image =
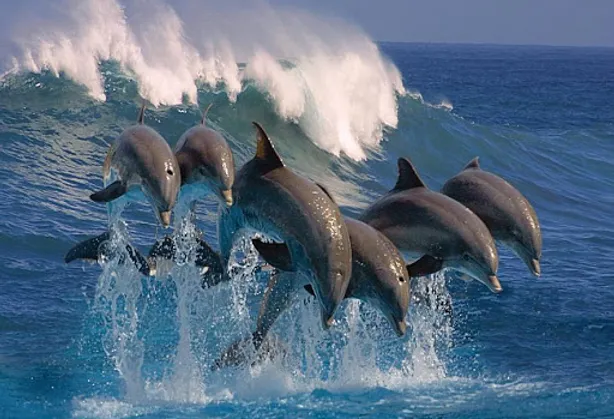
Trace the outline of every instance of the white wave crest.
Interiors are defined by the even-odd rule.
[[[365,159],[366,149],[379,145],[386,127],[396,128],[397,122],[397,95],[405,92],[399,71],[380,52],[375,44],[358,28],[295,10],[274,10],[266,5],[232,1],[224,5],[209,3],[198,5],[188,1],[174,1],[171,5],[160,1],[124,0],[55,0],[37,14],[38,8],[32,7],[29,13],[15,13],[7,6],[0,6],[0,24],[7,24],[11,46],[0,45],[0,61],[4,66],[0,74],[13,74],[19,71],[41,72],[46,69],[56,75],[62,74],[86,87],[93,98],[106,100],[104,80],[99,67],[101,61],[114,60],[137,81],[140,95],[155,105],[177,105],[186,99],[191,103],[197,103],[197,81],[212,87],[222,87],[233,102],[248,84],[253,84],[269,97],[281,118],[296,123],[320,147],[336,155],[343,153],[356,160]],[[244,71],[239,70],[238,59],[246,63]]]

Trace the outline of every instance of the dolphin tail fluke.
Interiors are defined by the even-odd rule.
[[[127,192],[127,188],[125,184],[119,180],[112,183],[105,188],[101,190],[90,195],[90,199],[96,202],[109,202],[114,200],[125,194]]]
[[[214,371],[222,368],[233,367],[250,364],[252,367],[267,360],[273,360],[278,358],[287,356],[288,352],[287,346],[280,341],[277,337],[271,334],[264,337],[255,331],[251,336],[237,341],[228,347],[214,363],[211,368]]]
[[[102,253],[113,251],[109,248],[104,246],[110,241],[110,232],[105,232],[96,237],[85,240],[79,243],[69,250],[65,256],[65,263],[70,263],[75,260],[97,261]],[[147,259],[134,247],[128,243],[125,247],[126,253],[130,260],[143,276],[150,276],[150,268]],[[122,255],[119,260],[119,264],[125,263],[125,255]]]
[[[272,266],[283,271],[292,271],[293,269],[290,252],[287,246],[283,243],[267,243],[256,238],[251,241],[264,260]]]
[[[220,255],[211,248],[205,240],[198,238],[195,251],[196,255],[194,263],[200,270],[203,288],[208,288],[216,285],[229,279],[224,269]],[[174,241],[169,235],[154,244],[148,255],[149,264],[155,268],[156,275],[159,275],[162,270],[158,269],[161,260],[175,262],[176,248]]]
[[[101,244],[102,244],[110,239],[110,234],[106,232],[95,237],[85,240],[76,245],[68,251],[64,258],[65,263],[70,263],[75,260],[80,260],[97,261],[99,256],[99,251]]]
[[[408,274],[410,278],[429,275],[437,272],[443,268],[443,260],[435,258],[429,255],[424,255],[419,259],[411,264],[407,265]]]

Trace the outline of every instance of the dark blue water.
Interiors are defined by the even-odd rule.
[[[301,174],[327,184],[347,214],[354,214],[395,184],[397,157],[409,156],[431,188],[437,189],[476,155],[484,167],[510,181],[531,201],[541,222],[544,242],[541,277],[536,280],[510,251],[500,247],[500,278],[505,291],[496,296],[480,285],[442,277],[432,278],[452,296],[455,316],[450,324],[434,310],[413,308],[409,316],[410,334],[398,341],[376,314],[355,303],[343,308],[333,332],[321,332],[313,304],[301,302],[281,323],[278,331],[295,353],[292,362],[214,373],[207,368],[222,349],[251,328],[265,279],[253,273],[253,261],[242,262],[247,268],[231,285],[205,291],[195,288],[190,268],[176,267],[172,278],[144,279],[128,269],[63,263],[63,255],[75,242],[105,230],[105,208],[88,200],[88,194],[101,185],[101,166],[109,142],[135,119],[139,104],[139,80],[128,76],[115,61],[100,63],[106,102],[88,96],[87,89],[64,74],[17,72],[0,81],[0,402],[5,417],[360,417],[614,417],[614,222],[612,215],[614,196],[614,49],[384,44],[379,48],[399,68],[407,94],[395,94],[398,125],[385,128],[383,141],[375,148],[362,141],[367,159],[357,161],[342,153],[337,158],[311,130],[315,124],[286,118],[270,86],[246,84],[234,103],[224,89],[198,85],[198,102],[214,103],[207,120],[225,134],[240,165],[252,156],[255,140],[249,121],[259,120],[269,131],[286,163]],[[172,143],[199,118],[199,110],[185,99],[183,104],[147,109],[146,121]],[[134,204],[124,214],[133,242],[144,251],[160,235],[149,206]],[[214,201],[200,204],[197,223],[213,246],[217,246]]]

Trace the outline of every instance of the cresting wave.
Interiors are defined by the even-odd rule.
[[[46,70],[69,78],[85,86],[92,97],[105,101],[104,75],[100,70],[101,61],[117,61],[123,71],[137,81],[140,95],[155,105],[174,105],[184,102],[197,103],[197,85],[201,83],[224,92],[231,101],[236,101],[249,85],[265,92],[281,119],[295,123],[316,145],[337,156],[344,154],[355,160],[365,160],[367,150],[377,147],[387,128],[397,128],[397,97],[405,93],[400,73],[361,30],[342,22],[324,19],[296,10],[275,10],[260,3],[232,1],[222,6],[185,1],[174,2],[126,0],[58,0],[44,5],[23,3],[23,7],[0,6],[3,37],[12,41],[5,45],[0,44],[0,62],[3,78],[19,72],[41,72]]]

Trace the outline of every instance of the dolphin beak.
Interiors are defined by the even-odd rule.
[[[164,228],[168,228],[170,226],[171,216],[171,211],[160,211],[159,213],[160,219],[162,223]]]
[[[332,316],[332,315],[327,318],[325,314],[323,314],[322,319],[322,325],[325,331],[331,328],[334,322],[334,316]]]
[[[229,190],[222,190],[222,195],[225,201],[226,205],[230,207],[231,206],[233,205],[233,201],[232,190],[228,189]]]
[[[501,292],[503,290],[499,281],[496,275],[491,275],[487,277],[490,285],[489,288],[490,288],[492,292],[497,293]]]
[[[540,263],[538,259],[532,259],[530,263],[531,266],[530,267],[534,275],[538,277],[541,275],[541,270]]]
[[[396,322],[395,325],[395,330],[399,338],[405,335],[407,328],[407,326],[404,320],[404,319],[401,320]]]

